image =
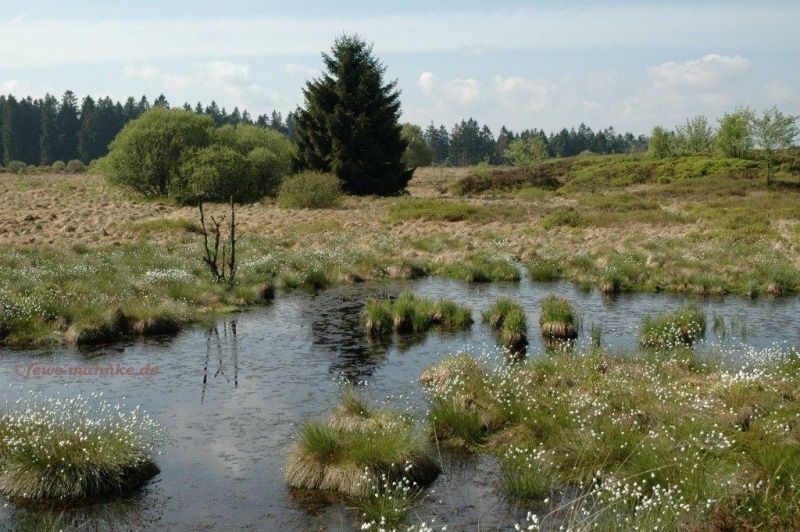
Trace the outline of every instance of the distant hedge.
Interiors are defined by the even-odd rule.
[[[174,109],[153,108],[127,124],[110,145],[110,153],[97,165],[111,182],[128,187],[150,197],[169,196],[183,203],[195,203],[199,201],[227,201],[231,196],[238,202],[253,201],[276,193],[282,178],[290,173],[294,154],[294,146],[278,132],[255,126],[243,124],[215,127],[211,118],[187,111]]]

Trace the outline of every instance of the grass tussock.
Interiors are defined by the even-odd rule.
[[[123,495],[141,486],[159,471],[153,460],[161,430],[151,418],[137,409],[129,413],[106,403],[98,404],[86,398],[78,397],[71,399],[50,399],[26,404],[14,412],[5,412],[0,418],[0,492],[12,501],[41,503],[68,504]]]
[[[412,421],[396,412],[370,408],[363,399],[349,390],[328,422],[311,421],[304,424],[296,442],[289,455],[285,469],[285,480],[290,487],[335,492],[367,503],[377,490],[388,489],[398,484],[412,486],[416,491],[430,484],[438,475],[440,468],[428,454],[424,440],[415,430]]]
[[[800,358],[795,350],[768,349],[748,351],[744,365],[732,371],[715,365],[682,347],[664,351],[640,353],[636,356],[609,356],[597,349],[586,352],[558,352],[519,364],[496,364],[461,354],[425,371],[421,378],[431,405],[430,430],[439,437],[472,444],[471,448],[495,454],[499,458],[502,484],[510,496],[540,505],[557,490],[562,495],[558,510],[543,517],[549,525],[580,529],[711,529],[723,524],[731,529],[795,529],[799,526],[800,472],[796,420],[800,413],[799,378]]]
[[[499,332],[501,344],[513,351],[522,351],[527,345],[527,323],[524,308],[509,298],[500,298],[488,309],[483,313],[482,317],[484,322],[489,324],[494,330]]]
[[[691,345],[696,341],[704,337],[706,330],[706,313],[696,305],[688,305],[677,311],[650,316],[646,316],[643,320],[640,327],[640,344],[645,347],[663,349],[683,345]]]
[[[554,295],[550,295],[542,301],[539,320],[542,335],[546,337],[561,340],[568,340],[576,338],[578,333],[578,316],[573,306],[565,299]]]
[[[374,299],[368,301],[364,310],[363,319],[366,329],[371,337],[376,338],[385,336],[395,332],[402,334],[417,334],[426,332],[432,328],[448,331],[455,331],[467,329],[472,324],[471,311],[466,307],[457,304],[449,300],[436,301],[426,298],[418,298],[411,292],[404,292],[396,300]]]
[[[431,438],[441,445],[448,447],[464,449],[474,449],[485,441],[488,435],[502,426],[505,420],[503,413],[489,389],[490,380],[483,367],[471,356],[464,354],[451,358],[436,366],[426,369],[420,377],[420,382],[431,398],[431,408],[429,414]]]
[[[468,258],[464,261],[451,263],[442,266],[435,272],[448,277],[472,283],[505,282],[516,282],[520,280],[520,274],[518,268],[512,261],[502,258],[492,257],[485,254],[480,254]]]

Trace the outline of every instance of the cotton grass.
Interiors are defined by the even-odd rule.
[[[157,444],[163,434],[159,425],[138,407],[127,412],[122,405],[112,405],[94,395],[69,398],[45,398],[34,395],[19,401],[0,417],[0,491],[12,501],[69,504],[89,500],[123,495],[141,486],[160,471],[154,462]]]

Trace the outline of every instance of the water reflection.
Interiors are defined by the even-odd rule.
[[[369,380],[370,396],[379,401],[391,396],[393,403],[424,418],[427,405],[417,383],[421,371],[457,351],[480,353],[496,347],[497,337],[479,316],[499,297],[512,297],[525,308],[529,328],[527,357],[540,356],[547,348],[537,329],[541,300],[551,293],[569,299],[584,323],[577,341],[579,347],[597,341],[613,353],[634,347],[640,319],[647,314],[676,310],[687,302],[687,297],[661,294],[619,294],[609,297],[595,291],[586,293],[567,283],[535,283],[525,279],[517,284],[472,285],[432,278],[410,282],[362,284],[309,293],[280,294],[272,305],[219,320],[214,327],[190,329],[171,339],[149,339],[81,352],[64,348],[35,351],[0,350],[0,393],[13,403],[22,388],[48,395],[102,392],[108,401],[140,404],[167,429],[168,441],[157,461],[162,472],[137,498],[65,512],[63,529],[141,529],[155,526],[166,530],[204,529],[350,529],[358,517],[344,505],[330,505],[292,495],[283,482],[281,469],[300,422],[328,415],[340,391],[335,383],[340,376],[352,382]],[[463,457],[447,455],[444,472],[417,512],[422,518],[451,523],[450,530],[508,528],[524,520],[527,509],[510,505],[499,488],[495,460],[485,456]],[[475,322],[469,331],[393,338],[372,343],[364,332],[359,314],[369,297],[395,297],[410,288],[423,297],[449,298],[472,309]],[[778,342],[799,344],[800,298],[750,300],[730,297],[692,300],[706,310],[710,324],[706,340],[733,343],[746,336],[749,344],[760,348]],[[148,378],[75,378],[50,376],[22,381],[12,370],[16,364],[29,365],[35,359],[37,363],[56,366],[93,366],[99,361],[133,366],[158,365],[159,374]],[[0,506],[0,530],[39,529],[47,522],[48,514]]]
[[[204,401],[213,351],[216,368],[213,374],[213,378],[223,377],[227,383],[231,380],[226,372],[225,361],[225,350],[229,351],[233,370],[233,378],[234,388],[238,388],[239,348],[237,333],[237,319],[222,320],[216,325],[206,330],[206,354],[204,363],[201,396],[201,405]],[[223,330],[220,335],[220,326]]]

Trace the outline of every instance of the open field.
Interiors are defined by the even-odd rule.
[[[0,337],[10,345],[114,338],[113,322],[122,316],[140,332],[158,332],[167,320],[171,328],[217,311],[259,303],[266,282],[281,288],[314,288],[369,279],[441,275],[469,281],[514,281],[518,264],[536,281],[565,279],[607,291],[668,291],[707,294],[781,295],[800,289],[800,197],[795,186],[800,174],[795,154],[787,154],[776,173],[778,184],[768,188],[751,161],[737,163],[698,156],[673,159],[671,174],[644,157],[620,156],[581,157],[544,162],[529,175],[502,166],[485,175],[475,168],[425,168],[417,170],[409,188],[410,196],[389,198],[347,197],[339,209],[293,210],[276,207],[271,200],[237,207],[240,265],[238,286],[230,291],[212,282],[201,260],[202,241],[196,209],[162,201],[147,201],[107,184],[102,177],[92,174],[0,174],[0,298],[4,306],[0,321]],[[481,182],[480,192],[465,191],[465,183]],[[207,206],[209,213],[223,215],[224,205]]]

